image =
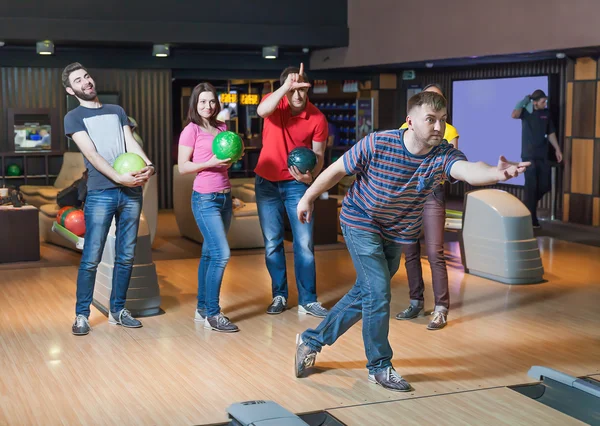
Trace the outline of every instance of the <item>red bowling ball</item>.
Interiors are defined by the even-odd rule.
[[[85,223],[84,214],[83,210],[78,209],[71,211],[65,216],[64,221],[64,227],[71,232],[76,235],[81,237],[85,235]]]

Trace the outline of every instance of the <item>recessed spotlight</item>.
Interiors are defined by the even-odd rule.
[[[278,46],[267,46],[262,49],[263,58],[268,59],[276,59],[278,56]]]
[[[556,52],[556,58],[560,59],[564,59],[566,56],[566,54],[562,52],[558,52],[557,54]]]
[[[428,68],[431,68],[435,65],[431,62],[427,62],[426,64],[425,62],[425,66]]]
[[[54,44],[52,41],[46,40],[45,41],[41,41],[36,43],[36,50],[38,54],[43,55],[53,55],[54,53]]]
[[[306,47],[302,49],[302,52],[306,54],[309,53],[310,49]]]
[[[170,56],[170,49],[168,45],[166,44],[154,44],[153,47],[153,56],[158,57],[166,57]]]
[[[1,47],[5,46],[5,42],[4,41],[0,41],[0,47]]]

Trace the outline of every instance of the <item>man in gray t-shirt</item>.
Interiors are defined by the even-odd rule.
[[[76,335],[87,335],[91,329],[88,321],[98,267],[113,217],[116,221],[116,251],[110,300],[109,323],[130,328],[138,328],[142,326],[141,322],[133,317],[125,307],[126,296],[132,271],[140,217],[142,208],[142,187],[156,170],[141,147],[134,139],[129,120],[124,110],[118,105],[104,105],[99,102],[94,81],[85,68],[79,62],[67,65],[62,74],[62,82],[68,94],[76,97],[81,105],[66,114],[64,121],[65,134],[75,142],[83,155],[88,172],[87,193],[84,210],[86,227],[85,240],[77,281],[76,318],[71,331]],[[126,152],[132,152],[139,155],[148,164],[142,171],[119,174],[112,166],[117,157]]]

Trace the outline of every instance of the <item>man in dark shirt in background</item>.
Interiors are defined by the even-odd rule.
[[[555,127],[550,117],[550,113],[547,107],[547,95],[539,88],[518,103],[512,113],[512,118],[522,120],[522,149],[521,156],[523,161],[528,161],[532,164],[525,170],[525,204],[531,213],[533,228],[540,228],[537,216],[537,204],[544,194],[550,190],[550,163],[548,159],[548,140],[555,149],[556,160],[560,163],[563,156],[557,140]]]

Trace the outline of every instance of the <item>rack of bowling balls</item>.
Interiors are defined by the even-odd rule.
[[[85,236],[85,221],[84,214],[83,210],[73,207],[67,206],[60,209],[57,214],[56,219],[56,223],[70,232],[79,237]]]

